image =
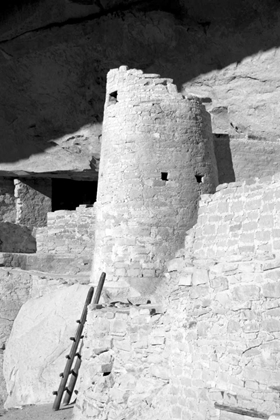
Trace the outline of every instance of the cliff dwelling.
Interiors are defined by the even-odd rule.
[[[279,125],[280,5],[278,1],[244,0],[199,0],[149,1],[63,0],[15,1],[3,7],[0,31],[0,136],[0,416],[19,420],[26,407],[47,405],[52,414],[53,392],[58,395],[59,382],[78,328],[82,338],[73,355],[80,368],[69,373],[75,377],[74,393],[60,405],[71,403],[66,415],[74,420],[220,420],[273,419],[273,413],[280,413],[280,138]],[[100,299],[95,298],[101,273],[107,274]],[[94,287],[95,299],[86,300]],[[83,316],[86,320],[83,332],[80,327]],[[63,393],[70,394],[68,381]]]

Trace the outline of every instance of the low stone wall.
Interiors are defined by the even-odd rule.
[[[94,207],[87,207],[87,205],[80,205],[75,211],[65,210],[60,210],[53,212],[47,214],[47,227],[36,229],[37,253],[63,254],[82,254],[86,256],[92,255],[94,244],[95,216]]]

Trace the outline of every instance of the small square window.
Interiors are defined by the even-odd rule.
[[[168,181],[168,172],[161,172],[161,180],[166,181]]]

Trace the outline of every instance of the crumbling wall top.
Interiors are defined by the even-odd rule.
[[[178,92],[177,86],[173,83],[173,79],[162,77],[158,74],[151,73],[146,75],[142,70],[130,69],[126,66],[122,66],[118,68],[110,70],[107,75],[107,91],[105,104],[105,108],[111,103],[115,103],[121,100],[130,100],[134,99],[143,101],[149,99],[140,95],[144,93],[149,96],[149,92],[154,100],[156,98],[161,99],[165,98],[174,101],[194,100],[201,104],[201,100],[199,97],[192,95],[185,96]]]

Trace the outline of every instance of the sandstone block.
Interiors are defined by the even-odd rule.
[[[190,274],[186,274],[184,275],[180,275],[178,279],[178,285],[181,286],[191,286],[192,284],[192,275]]]
[[[263,271],[271,270],[276,268],[280,268],[280,259],[278,258],[275,259],[266,261],[265,260],[262,264],[261,262],[261,267]]]
[[[195,269],[193,275],[193,283],[194,285],[198,285],[208,283],[209,279],[208,274],[208,270],[204,269]]]
[[[227,327],[227,331],[229,334],[234,333],[235,333],[240,330],[241,327],[240,326],[239,322],[235,321],[237,320],[230,319],[232,320],[229,320]]]
[[[185,262],[183,258],[183,257],[179,258],[175,258],[168,262],[167,264],[167,268],[168,272],[177,271],[182,271],[185,267]]]
[[[149,340],[150,344],[154,346],[157,345],[161,345],[165,343],[165,337],[161,336],[151,336]]]
[[[219,291],[227,290],[228,288],[228,281],[226,277],[213,277],[215,278],[211,279],[210,284],[211,287],[216,290]]]
[[[22,307],[14,323],[11,335],[7,344],[4,361],[4,374],[6,381],[8,393],[8,397],[5,404],[6,408],[30,404],[50,403],[53,399],[52,391],[58,388],[59,382],[59,373],[63,371],[65,364],[65,356],[70,351],[71,345],[69,338],[74,335],[77,327],[76,320],[80,318],[88,287],[76,284],[72,286],[62,288],[38,298],[27,301]]]
[[[159,365],[153,365],[149,370],[151,375],[161,379],[164,380],[169,380],[170,376],[170,372],[168,368],[157,366]]]
[[[276,319],[271,318],[271,319],[264,320],[261,325],[261,328],[266,331],[271,332],[276,332],[280,331],[280,321]]]
[[[137,341],[134,344],[134,348],[137,349],[143,349],[148,347],[148,337],[142,336],[143,337],[138,337]]]
[[[119,350],[121,351],[125,351],[129,352],[131,347],[131,343],[130,338],[127,338],[123,340],[113,340],[113,346]]]
[[[262,292],[264,297],[279,298],[280,296],[280,281],[276,281],[278,282],[272,282],[264,284],[262,288]]]
[[[260,298],[260,288],[257,286],[253,284],[247,285],[249,284],[245,285],[239,285],[234,287],[232,291],[233,299],[239,301],[244,302],[250,300],[259,300]]]

